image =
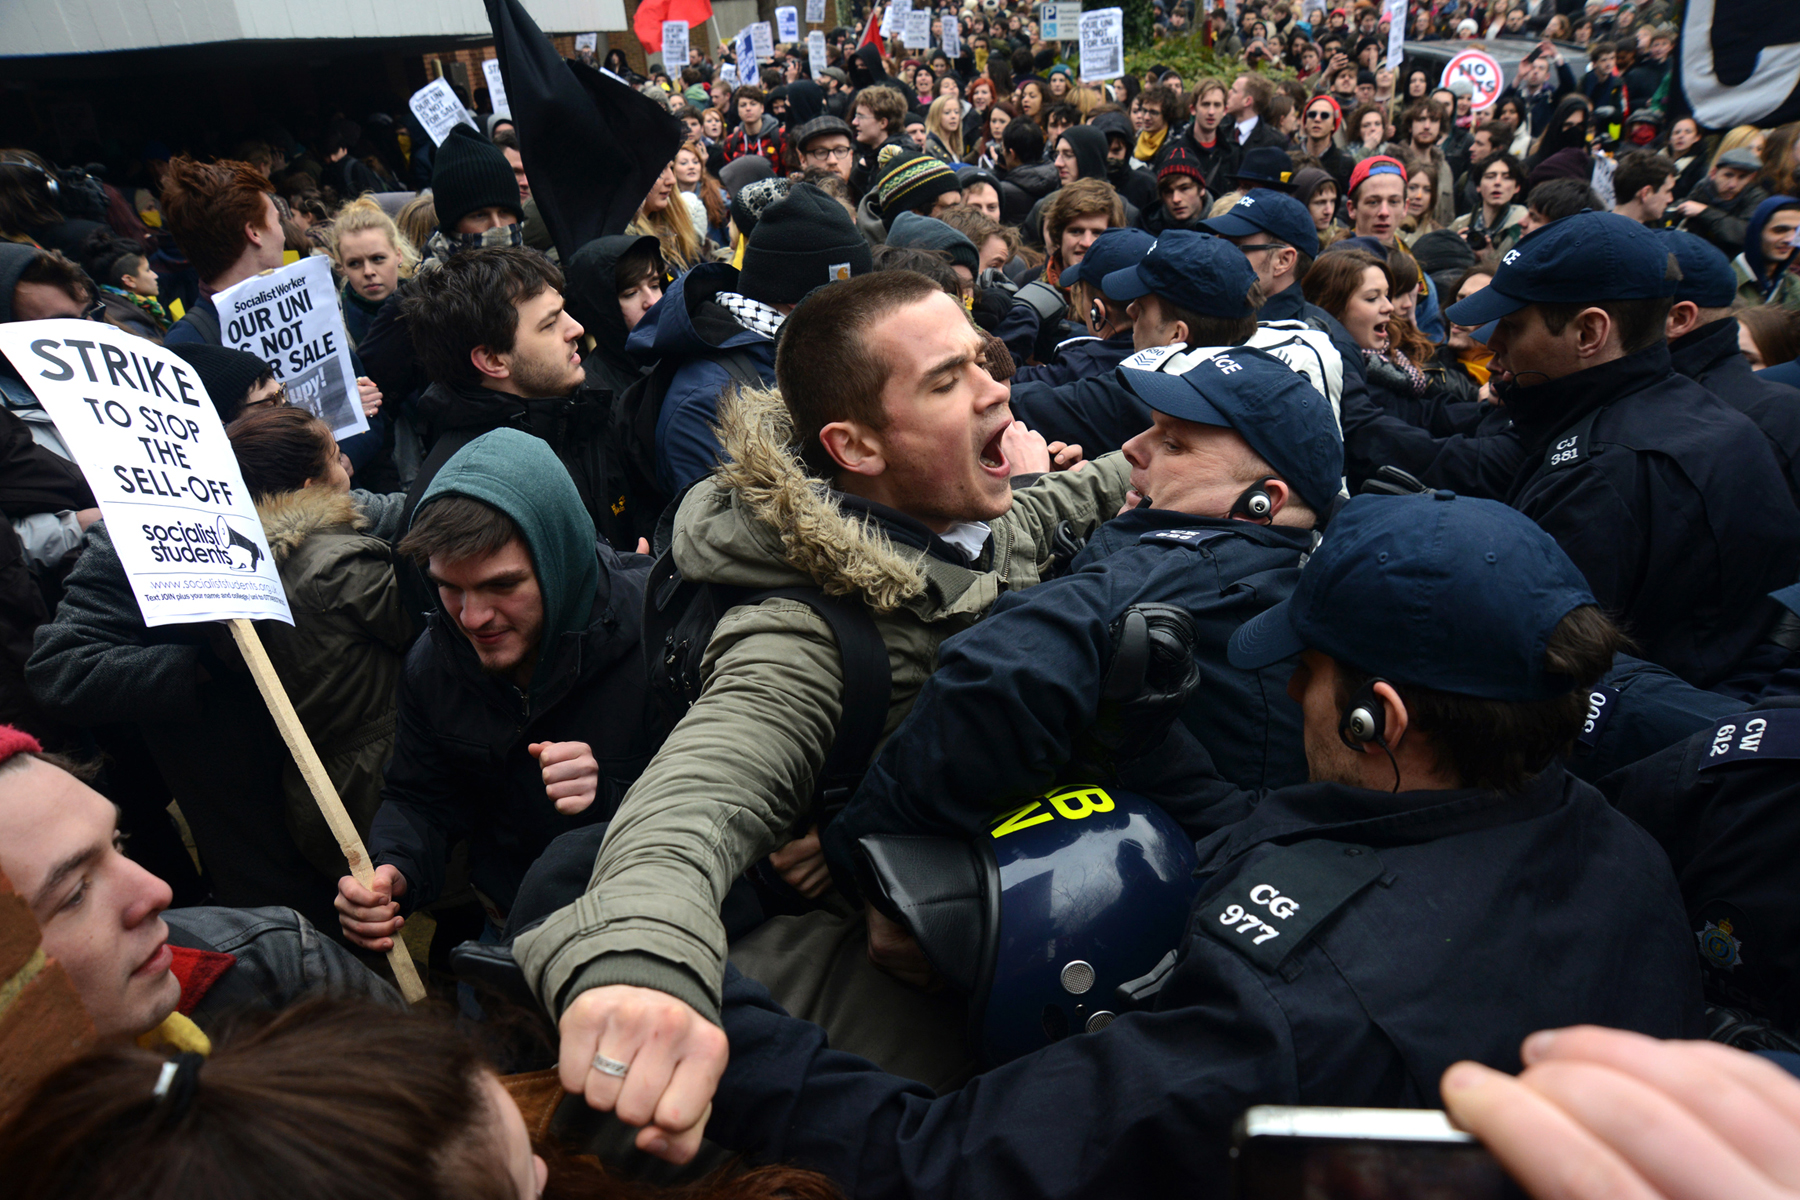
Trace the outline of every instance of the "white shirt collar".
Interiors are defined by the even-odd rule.
[[[1238,142],[1242,143],[1253,131],[1259,121],[1259,117],[1254,114],[1250,117],[1236,122]]]
[[[990,527],[984,522],[956,522],[938,536],[963,554],[971,562],[975,562],[991,535]]]

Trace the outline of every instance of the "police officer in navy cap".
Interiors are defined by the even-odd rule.
[[[818,1168],[868,1198],[1213,1195],[1226,1192],[1230,1126],[1250,1104],[1436,1107],[1442,1073],[1461,1058],[1517,1072],[1521,1040],[1535,1030],[1588,1022],[1663,1037],[1696,1037],[1703,1023],[1698,964],[1675,880],[1661,848],[1558,761],[1584,719],[1586,690],[1622,641],[1576,568],[1546,533],[1506,505],[1444,494],[1353,498],[1334,518],[1289,598],[1248,621],[1230,640],[1229,661],[1243,671],[1300,658],[1287,690],[1302,711],[1310,783],[1264,793],[1249,816],[1198,843],[1200,885],[1185,935],[1170,964],[1127,991],[1143,1003],[1096,1032],[1075,1033],[941,1096],[827,1048],[820,1030],[774,1011],[758,984],[728,974],[723,1018],[733,1061],[714,1096],[706,1137],[730,1149]]]
[[[869,833],[972,834],[996,814],[1074,779],[1094,781],[1152,751],[1161,769],[1184,754],[1184,737],[1162,741],[1174,715],[1206,753],[1185,759],[1189,776],[1159,789],[1134,774],[1137,789],[1162,791],[1162,806],[1196,838],[1246,814],[1246,792],[1305,780],[1299,708],[1283,692],[1292,661],[1241,671],[1226,662],[1226,642],[1241,623],[1292,593],[1302,559],[1340,490],[1343,449],[1328,403],[1306,380],[1270,354],[1243,347],[1219,351],[1181,372],[1120,370],[1115,378],[1152,411],[1153,423],[1125,444],[1136,503],[1100,529],[1063,577],[1002,598],[979,624],[943,643],[936,672],[868,772],[856,797],[825,830],[825,851],[839,885],[852,884],[856,840]],[[1190,699],[1176,685],[1205,681]]]
[[[1356,391],[1364,391],[1364,361],[1358,347],[1343,326],[1324,309],[1305,300],[1301,282],[1321,250],[1316,228],[1306,207],[1288,193],[1267,188],[1255,188],[1239,199],[1229,211],[1201,223],[1201,229],[1231,241],[1249,260],[1267,297],[1258,314],[1259,322],[1301,321],[1330,334],[1344,361],[1347,387],[1352,386],[1348,377],[1354,373]]]
[[[1240,344],[1254,335],[1264,295],[1253,270],[1233,245],[1211,234],[1175,230],[1161,235],[1136,261],[1108,273],[1097,282],[1109,301],[1129,305],[1134,349],[1210,347]],[[1043,383],[1013,383],[1011,402],[1015,417],[1050,440],[1082,446],[1090,458],[1115,450],[1152,424],[1151,409],[1109,375],[1055,386]]]
[[[1024,383],[1039,383],[1053,386],[1106,374],[1134,352],[1133,321],[1124,302],[1110,299],[1102,292],[1101,279],[1136,262],[1157,242],[1154,236],[1140,229],[1109,229],[1098,236],[1080,261],[1062,271],[1057,284],[1070,290],[1072,315],[1088,330],[1085,334],[1069,338],[1058,344],[1051,363],[1018,366],[1011,381],[1015,389]],[[1009,318],[1032,310],[1021,304],[1008,313]],[[1011,345],[1015,338],[1003,327],[1000,336]]]
[[[1682,273],[1663,236],[1617,214],[1586,212],[1554,222],[1507,252],[1488,287],[1448,309],[1449,320],[1471,328],[1498,322],[1487,343],[1494,352],[1491,385],[1509,413],[1525,456],[1502,498],[1550,532],[1582,571],[1603,606],[1619,616],[1645,656],[1699,687],[1709,687],[1731,676],[1767,637],[1778,611],[1767,593],[1800,577],[1800,516],[1766,438],[1750,420],[1672,368],[1665,327]]]
[[[1793,495],[1800,500],[1800,389],[1770,381],[1751,368],[1738,343],[1739,326],[1731,311],[1736,295],[1737,277],[1728,259],[1708,241],[1683,230],[1660,231],[1683,274],[1666,324],[1672,364],[1677,372],[1705,386],[1713,394],[1751,419],[1764,433]]]

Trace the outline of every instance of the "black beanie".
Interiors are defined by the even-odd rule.
[[[763,210],[748,240],[739,279],[739,291],[747,297],[768,304],[796,304],[818,286],[872,271],[871,250],[842,204],[811,184],[795,184],[787,197]]]
[[[511,167],[500,149],[470,127],[459,122],[437,149],[433,163],[432,188],[440,230],[447,235],[454,234],[457,224],[464,216],[488,207],[506,208],[522,221],[523,216],[518,187]]]
[[[251,352],[205,343],[186,343],[166,346],[168,350],[184,360],[195,372],[218,413],[222,423],[228,424],[240,414],[251,389],[261,377],[272,375],[272,370],[266,361]]]

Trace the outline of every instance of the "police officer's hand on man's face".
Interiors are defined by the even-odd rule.
[[[1456,1063],[1445,1072],[1440,1086],[1446,1107],[1456,1123],[1479,1138],[1529,1194],[1542,1200],[1659,1200],[1738,1200],[1745,1197],[1790,1197],[1800,1194],[1800,1082],[1773,1063],[1733,1048],[1709,1042],[1659,1041],[1636,1033],[1586,1026],[1536,1033],[1524,1041],[1521,1057],[1527,1068],[1515,1078],[1473,1062]]]

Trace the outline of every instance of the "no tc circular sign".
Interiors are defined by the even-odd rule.
[[[1439,86],[1448,88],[1456,80],[1464,80],[1473,88],[1472,107],[1473,111],[1482,111],[1494,105],[1505,85],[1504,72],[1496,59],[1484,51],[1471,49],[1458,53],[1445,67]]]

